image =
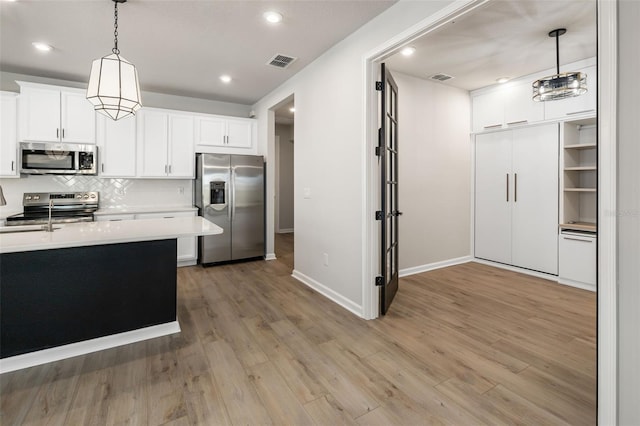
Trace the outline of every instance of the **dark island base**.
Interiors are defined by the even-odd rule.
[[[0,259],[0,358],[4,358],[137,329],[176,321],[176,239],[1,254]]]

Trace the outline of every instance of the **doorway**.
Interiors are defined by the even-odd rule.
[[[294,141],[295,117],[295,105],[294,96],[291,95],[274,107],[275,156],[274,161],[275,188],[274,201],[274,250],[276,257],[285,263],[293,271],[294,247]]]

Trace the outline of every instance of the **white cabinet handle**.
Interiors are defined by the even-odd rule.
[[[528,120],[524,119],[526,120],[512,121],[514,122],[508,122],[507,125],[509,125],[524,124],[528,123]]]
[[[15,165],[15,161],[12,161],[11,164],[11,170],[13,171],[15,170],[14,165]]]
[[[59,137],[59,128],[56,128],[56,139],[60,138]]]
[[[579,111],[571,112],[566,113],[566,115],[574,115],[586,113],[590,112],[594,112],[596,110],[592,109],[587,109],[589,110],[583,110]]]
[[[566,240],[576,241],[588,243],[592,243],[594,241],[591,239],[571,238],[571,237],[564,236],[563,239]]]
[[[488,125],[484,126],[484,129],[488,129],[502,127],[502,124],[494,124],[492,125]]]
[[[172,166],[170,165],[168,166],[169,174],[173,173],[172,172]]]

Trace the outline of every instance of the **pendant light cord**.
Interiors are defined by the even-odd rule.
[[[561,74],[560,73],[559,60],[559,30],[556,30],[555,39],[556,37],[556,55],[557,71],[557,75]],[[116,45],[117,43],[117,38],[116,40]]]
[[[118,48],[118,2],[114,1],[115,8],[114,11],[114,47],[111,51],[118,56],[120,52]]]

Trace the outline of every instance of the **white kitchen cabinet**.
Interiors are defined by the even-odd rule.
[[[77,143],[94,144],[96,140],[96,114],[93,107],[86,99],[85,90],[22,82],[18,82],[21,89],[19,99],[19,134],[20,140],[27,141]]]
[[[101,115],[97,117],[97,144],[99,148],[100,172],[101,177],[117,178],[136,177],[136,122],[135,117],[129,117],[116,121],[111,120],[107,117]]]
[[[587,77],[587,93],[580,96],[554,101],[545,102],[545,119],[574,119],[580,116],[593,116],[596,114],[597,102],[597,70],[596,66],[590,66],[579,71],[586,73]],[[576,70],[561,70],[561,72],[570,71]]]
[[[194,131],[194,125],[193,116],[187,114],[171,113],[161,110],[154,110],[148,108],[139,112],[137,116],[138,134],[138,176],[153,178],[193,178],[195,170],[195,160],[193,139]]]
[[[543,125],[476,135],[475,250],[476,257],[552,274],[558,274],[557,249],[558,200],[558,124]]]
[[[177,239],[177,256],[178,266],[194,265],[197,260],[197,237],[181,237]],[[198,212],[192,211],[183,211],[179,212],[145,213],[136,214],[136,219],[168,218],[181,217],[187,217],[196,216]]]
[[[501,128],[504,122],[504,92],[500,86],[472,97],[472,128],[473,132],[482,132],[488,130]]]
[[[18,177],[17,130],[17,94],[9,92],[0,92],[0,172],[0,177]]]
[[[566,284],[575,285],[595,290],[597,278],[596,270],[597,260],[597,240],[595,234],[565,231],[560,234],[559,245],[559,282]]]
[[[533,101],[532,96],[532,87],[531,82],[525,81],[526,82],[508,83],[503,92],[504,100],[504,124],[510,126],[530,124],[544,120],[544,103]]]
[[[253,128],[255,124],[255,120],[250,119],[232,118],[217,116],[198,116],[195,120],[195,131],[196,145],[207,147],[238,148],[249,149],[253,147]]]

